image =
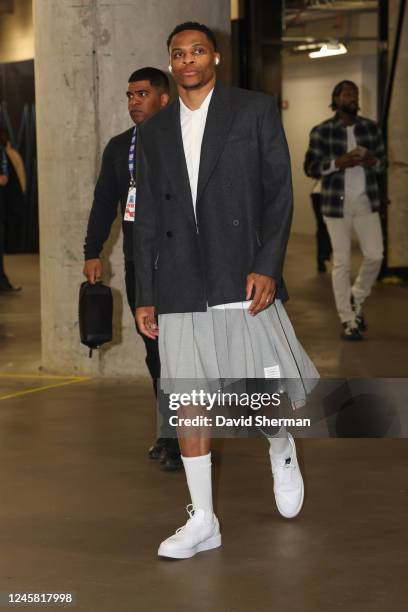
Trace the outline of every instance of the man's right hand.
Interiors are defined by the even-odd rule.
[[[7,175],[2,175],[4,174],[0,175],[0,186],[2,186],[2,187],[7,185],[8,179]]]
[[[360,164],[361,160],[361,156],[354,151],[347,153],[336,159],[335,166],[340,169],[344,169],[354,167]]]
[[[102,274],[102,264],[99,258],[86,260],[84,265],[83,272],[84,275],[87,279],[90,284],[94,284],[101,280]]]
[[[146,336],[152,339],[156,339],[159,335],[159,331],[155,316],[155,306],[145,306],[136,308],[135,314],[135,318],[137,326],[140,332]]]

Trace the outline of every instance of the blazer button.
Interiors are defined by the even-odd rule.
[[[239,220],[235,219],[234,219],[232,223],[234,227],[235,226],[239,226],[239,222],[240,224]]]
[[[168,200],[172,199],[171,198],[171,194],[167,193],[165,195],[165,199]]]
[[[171,231],[167,231],[166,234],[168,238],[174,237],[173,236],[173,232]]]

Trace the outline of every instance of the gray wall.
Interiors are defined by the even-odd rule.
[[[113,287],[115,295],[115,343],[88,360],[86,348],[79,344],[77,305],[79,286],[82,280],[82,248],[86,225],[103,148],[110,137],[130,126],[124,94],[129,74],[138,67],[151,65],[167,70],[168,59],[164,41],[175,25],[186,20],[202,21],[221,33],[223,46],[227,51],[230,26],[230,0],[193,0],[189,2],[160,0],[134,0],[130,3],[93,1],[84,4],[47,0],[33,0],[34,18],[40,215],[41,309],[42,313],[42,363],[47,370],[64,373],[89,373],[105,375],[145,375],[144,346],[135,333],[133,320],[126,303],[123,279],[123,262],[119,222],[115,226],[112,239],[104,251],[105,280]],[[228,57],[224,57],[221,68],[228,79]]]

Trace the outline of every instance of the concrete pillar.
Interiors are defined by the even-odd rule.
[[[393,267],[408,267],[408,200],[407,196],[408,188],[408,121],[406,109],[408,108],[408,10],[406,10],[400,44],[400,50],[392,96],[388,126],[388,149],[389,157],[388,192],[391,205],[388,209],[388,266]],[[393,49],[400,0],[389,0],[389,27],[390,57]]]
[[[123,278],[123,259],[119,219],[115,226],[112,237],[104,252],[105,279],[114,289],[115,299],[114,343],[96,353],[92,360],[88,360],[86,348],[79,344],[77,303],[83,259],[82,250],[84,235],[102,150],[110,137],[131,126],[126,107],[125,93],[129,74],[139,67],[150,65],[167,70],[168,58],[165,42],[170,31],[179,23],[190,20],[199,21],[212,27],[221,38],[221,49],[227,51],[230,26],[230,0],[190,0],[187,4],[180,0],[154,0],[147,2],[140,0],[124,3],[113,0],[90,0],[80,3],[50,0],[34,0],[35,63],[37,115],[40,221],[42,345],[42,362],[45,369],[61,373],[90,373],[98,375],[146,375],[143,343],[136,335],[133,321],[126,302]],[[221,66],[228,73],[228,56]]]

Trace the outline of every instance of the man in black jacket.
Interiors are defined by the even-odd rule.
[[[137,137],[137,128],[169,103],[169,83],[166,74],[156,68],[146,67],[133,72],[129,78],[127,93],[129,115],[136,126],[112,138],[108,143],[103,154],[101,170],[95,188],[93,204],[90,214],[84,248],[85,262],[83,273],[92,285],[102,278],[102,265],[100,254],[116,217],[119,201],[121,207],[123,238],[123,248],[125,260],[125,280],[128,303],[133,314],[135,307],[135,263],[133,255],[134,186],[135,144]],[[163,469],[179,469],[181,465],[178,446],[173,441],[159,438],[149,450],[149,456],[154,459],[160,458]],[[160,375],[160,363],[157,342],[142,335],[146,349],[146,363],[157,394],[157,379]]]
[[[178,25],[169,36],[170,67],[178,89],[179,98],[141,127],[138,140],[137,161],[138,207],[134,225],[136,270],[136,319],[139,329],[150,339],[159,338],[162,387],[179,390],[204,380],[204,385],[229,379],[303,378],[296,387],[296,397],[288,393],[294,409],[303,401],[304,379],[316,377],[318,373],[298,342],[282,303],[287,297],[282,272],[292,215],[291,163],[275,99],[260,93],[225,87],[216,82],[216,66],[221,62],[214,33],[205,25],[191,22]],[[179,439],[192,505],[187,524],[160,545],[158,556],[185,558],[221,545],[218,521],[213,511],[211,480],[211,455],[208,435],[196,431],[190,436],[178,428]],[[302,509],[304,488],[292,436],[282,428],[277,435],[270,435],[269,453],[274,482],[275,499],[280,513],[287,518],[295,517]],[[187,399],[187,414],[194,415],[194,401]]]

